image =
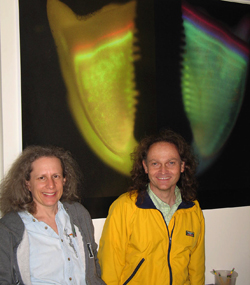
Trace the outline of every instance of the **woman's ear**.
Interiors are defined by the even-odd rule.
[[[27,190],[31,191],[30,190],[30,185],[29,181],[26,180],[25,183]]]

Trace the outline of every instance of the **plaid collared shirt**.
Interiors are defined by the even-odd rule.
[[[169,224],[170,221],[173,215],[181,203],[182,201],[180,190],[177,185],[175,188],[175,194],[176,198],[175,203],[171,208],[167,203],[164,202],[157,196],[155,194],[151,189],[149,183],[148,186],[147,190],[150,197],[156,208],[162,213],[166,223]]]

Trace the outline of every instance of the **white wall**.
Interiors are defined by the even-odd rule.
[[[19,33],[18,32],[18,0],[0,0],[0,33],[1,60],[0,77],[1,81],[0,120],[0,176],[7,171],[10,165],[20,152],[22,148],[21,131],[21,102],[20,79]],[[250,280],[250,207],[240,207],[238,208],[231,208],[211,210],[205,210],[204,213],[206,225],[206,233],[205,237],[206,243],[206,285],[214,281],[210,271],[213,269],[232,269],[234,266],[239,274],[237,285],[250,285]],[[96,241],[99,241],[103,225],[105,219],[94,219]]]
[[[210,284],[213,280],[213,276],[209,273],[212,269],[226,269],[231,270],[234,266],[239,275],[237,282],[238,285],[250,285],[250,216],[250,207],[239,207],[237,208],[231,208],[211,210],[207,210],[203,211],[205,216],[206,230],[205,240],[206,244],[206,282]]]
[[[1,86],[0,93],[1,91],[0,110],[0,133],[0,178],[20,152],[22,148],[21,131],[21,100],[20,77],[19,27],[18,14],[18,0],[0,0],[0,49],[1,55],[0,82]]]

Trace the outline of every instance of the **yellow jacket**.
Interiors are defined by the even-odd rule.
[[[102,279],[109,285],[118,285],[124,284],[161,285],[165,284],[174,285],[204,285],[205,279],[204,274],[205,270],[204,259],[204,218],[198,202],[197,201],[186,203],[182,202],[170,221],[169,225],[166,224],[160,211],[157,210],[147,193],[144,199],[137,198],[137,193],[132,194],[126,193],[118,198],[111,206],[104,227],[99,247],[98,256],[102,272]]]

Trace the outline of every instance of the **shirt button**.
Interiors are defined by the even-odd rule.
[[[48,228],[46,225],[45,227],[46,231]]]
[[[33,223],[34,222],[37,220],[33,219]]]
[[[69,280],[72,281],[72,278],[70,276]]]
[[[63,239],[61,239],[61,242],[63,242]]]
[[[70,261],[70,258],[68,258],[68,261]]]

